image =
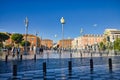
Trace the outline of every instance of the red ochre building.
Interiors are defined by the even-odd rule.
[[[59,40],[58,42],[59,48],[62,48],[67,49],[71,48],[72,44],[72,39],[65,39],[63,40]]]
[[[53,44],[53,40],[47,39],[45,39],[43,40],[38,37],[36,37],[36,36],[32,34],[28,34],[27,37],[27,41],[28,41],[32,44],[28,47],[38,46],[36,47],[46,47],[50,49],[51,47],[52,49]],[[10,38],[4,42],[5,47],[7,45],[12,45],[13,47],[14,44],[11,38],[12,34],[10,32],[9,34]],[[25,41],[26,36],[27,35],[23,34],[23,38]],[[21,48],[23,47],[21,46],[20,46]],[[6,34],[7,34],[7,33],[6,32]]]
[[[53,40],[48,39],[45,39],[41,40],[41,46],[45,48],[50,49],[53,47]]]
[[[72,48],[75,49],[84,49],[90,46],[94,46],[94,45],[98,44],[103,41],[103,35],[87,34],[76,38],[72,41]]]
[[[27,41],[28,41],[32,44],[28,47],[36,46],[36,44],[39,48],[41,45],[41,39],[40,38],[35,36],[36,35],[28,34],[27,37]],[[10,34],[10,38],[4,42],[5,47],[7,45],[12,45],[13,47],[14,44],[11,38],[12,34]],[[24,41],[26,36],[24,33],[23,36]],[[21,47],[21,46],[20,45],[20,47]]]

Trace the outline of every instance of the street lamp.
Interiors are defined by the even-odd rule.
[[[34,55],[34,60],[36,60],[36,56],[37,52],[38,48],[37,50],[38,42],[37,38],[38,32],[36,32],[36,47]]]
[[[38,41],[37,37],[38,33],[37,31],[36,34],[36,53],[37,53]]]
[[[28,24],[29,22],[27,17],[26,16],[24,23],[25,21],[25,32],[26,30],[25,35],[25,54],[27,54],[27,40],[28,28]]]
[[[112,39],[113,49],[113,55],[114,53],[114,34]]]
[[[82,51],[82,38],[83,28],[81,28],[80,31],[81,41],[80,46],[81,44],[80,48]]]
[[[57,38],[57,34],[55,34],[54,37]],[[57,41],[53,42],[56,44],[57,44]]]
[[[62,25],[62,52],[64,47],[64,41],[63,43],[64,39],[64,30],[63,26],[65,23],[65,21],[63,17],[60,19],[60,21]]]

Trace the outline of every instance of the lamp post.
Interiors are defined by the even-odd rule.
[[[60,19],[60,21],[62,25],[62,51],[63,53],[64,43],[64,29],[63,25],[65,24],[65,21],[63,17]]]
[[[34,56],[34,60],[36,60],[36,56],[37,52],[38,48],[37,50],[38,42],[37,38],[38,32],[36,32],[36,47]]]
[[[57,34],[55,34],[54,37],[57,38]],[[54,42],[56,46],[57,42],[57,41]]]
[[[82,51],[82,38],[83,28],[80,29],[80,31],[81,41],[80,45],[81,44],[80,48]]]
[[[28,24],[29,22],[27,17],[26,16],[24,23],[25,21],[25,54],[27,54],[27,40],[28,28]]]
[[[107,57],[109,53],[110,43],[110,36],[107,36],[107,40],[108,46],[108,52]]]
[[[36,32],[36,54],[37,52],[38,42],[37,38],[38,32]]]
[[[113,55],[114,53],[114,34],[112,39],[113,49]]]

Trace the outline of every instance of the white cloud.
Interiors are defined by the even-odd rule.
[[[54,37],[57,37],[57,34],[55,34]]]
[[[98,26],[98,24],[93,24],[94,27]]]

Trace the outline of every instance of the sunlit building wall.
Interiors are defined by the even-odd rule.
[[[103,35],[97,35],[91,34],[87,34],[76,38],[72,41],[72,48],[75,49],[86,49],[86,48],[94,46],[96,44],[101,43],[99,42],[103,41]]]
[[[74,39],[65,39],[63,40],[59,40],[58,42],[59,48],[61,48],[68,49],[72,47],[72,40]]]
[[[45,39],[41,40],[41,45],[45,48],[50,48],[48,49],[52,48],[53,44],[53,40],[48,39]]]

